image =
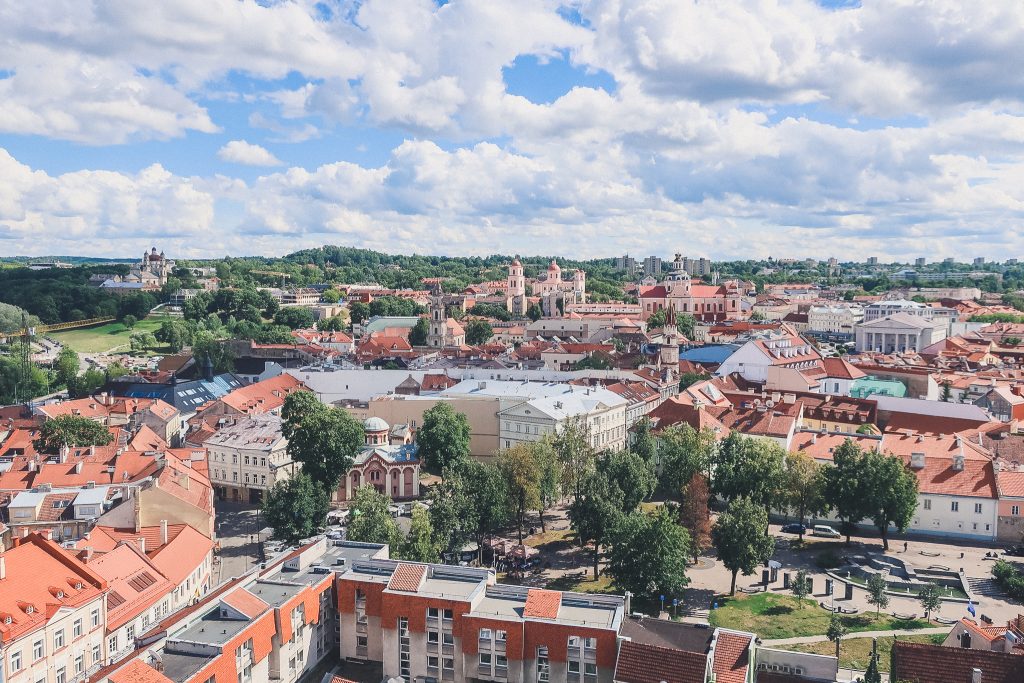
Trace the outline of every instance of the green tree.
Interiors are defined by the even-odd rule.
[[[503,479],[512,515],[516,522],[519,544],[523,543],[523,527],[527,511],[538,508],[540,495],[539,488],[540,471],[530,443],[522,443],[499,452],[497,466]]]
[[[148,332],[140,332],[131,335],[129,340],[130,342],[130,347],[133,352],[141,352],[154,347],[157,345],[157,341],[152,333]]]
[[[478,519],[474,499],[468,490],[461,470],[453,468],[445,472],[442,480],[431,487],[428,496],[431,503],[429,510],[430,518],[441,552],[457,552],[466,541],[475,536]]]
[[[328,492],[332,492],[349,469],[364,444],[364,431],[362,425],[343,409],[324,405],[312,393],[303,391],[290,394],[286,397],[282,410],[282,434],[288,439],[287,452],[291,459],[302,464],[303,471]]]
[[[191,331],[188,325],[185,321],[169,319],[162,322],[161,325],[154,334],[155,338],[160,342],[167,345],[172,353],[177,353],[192,342],[192,336]]]
[[[835,655],[837,659],[840,657],[841,640],[849,633],[847,628],[838,612],[832,612],[829,624],[826,634],[827,639],[835,643],[836,651]]]
[[[326,491],[301,470],[288,479],[277,483],[268,493],[263,504],[263,514],[266,522],[274,531],[274,538],[295,545],[299,540],[315,536],[323,526],[329,509],[329,499]]]
[[[650,315],[647,320],[647,328],[650,329],[659,328],[665,325],[666,319],[666,309],[659,309]]]
[[[806,453],[802,452],[786,453],[786,468],[784,474],[784,492],[786,507],[798,514],[798,520],[802,526],[807,517],[823,514],[828,508],[827,498],[825,494],[826,480],[822,466]],[[803,539],[804,531],[801,525],[800,538]]]
[[[583,479],[594,469],[595,454],[591,445],[589,428],[585,419],[579,416],[573,416],[563,421],[562,429],[555,437],[553,444],[561,464],[562,478],[562,490],[572,493],[574,500],[580,496]]]
[[[330,317],[321,319],[315,324],[318,331],[325,332],[338,332],[346,330],[348,326],[347,316],[340,314]]]
[[[425,346],[427,342],[427,338],[429,331],[429,323],[427,317],[421,317],[409,332],[409,343],[413,346]]]
[[[940,401],[945,402],[951,402],[952,398],[952,394],[951,383],[948,381],[946,381],[941,384],[942,388],[940,396]]]
[[[602,471],[608,480],[621,490],[622,513],[629,513],[637,510],[641,503],[653,494],[655,486],[655,479],[652,465],[639,456],[629,451],[607,452],[597,459],[597,468]]]
[[[690,548],[695,564],[701,554],[711,546],[711,533],[712,527],[709,508],[710,490],[705,476],[699,472],[694,474],[690,481],[684,488],[682,492],[682,498],[679,508],[680,524],[688,531],[690,539]]]
[[[432,470],[439,472],[467,458],[470,453],[470,441],[471,429],[466,415],[455,411],[448,402],[440,401],[433,407],[424,412],[422,425],[416,435],[416,440],[419,447],[419,455]]]
[[[406,560],[429,563],[433,563],[439,561],[440,545],[436,538],[428,511],[422,505],[414,505],[412,512],[410,531],[401,545],[400,557]]]
[[[122,317],[122,323],[124,327],[128,330],[133,330],[139,320],[133,315],[129,314]]]
[[[657,450],[660,476],[659,481],[661,491],[668,496],[675,497],[692,479],[695,474],[700,473],[710,476],[711,467],[717,448],[717,443],[714,433],[709,429],[696,430],[687,424],[670,426],[661,432]]]
[[[465,339],[467,344],[472,345],[477,345],[484,344],[492,338],[494,333],[491,324],[485,320],[477,319],[473,319],[466,324],[465,331]]]
[[[942,600],[941,597],[941,592],[939,588],[935,583],[929,582],[925,582],[918,594],[919,601],[926,615],[926,619],[930,620],[931,613],[940,609]]]
[[[804,607],[804,598],[810,593],[811,587],[811,582],[805,569],[800,569],[791,583],[791,589],[800,609]]]
[[[273,318],[275,324],[287,327],[292,330],[297,329],[305,329],[312,328],[314,324],[314,317],[311,309],[301,306],[286,306],[277,311]]]
[[[686,531],[673,520],[666,506],[662,506],[655,515],[636,513],[626,515],[615,532],[615,539],[609,555],[609,570],[614,578],[616,587],[643,597],[652,598],[660,594],[680,595],[689,581],[686,575],[686,559],[690,556],[689,537]]]
[[[527,308],[526,314],[528,318],[535,322],[543,316],[543,312],[539,304],[533,303]]]
[[[646,462],[653,463],[657,455],[657,441],[652,432],[652,422],[647,416],[643,416],[632,428],[633,436],[633,440],[631,450],[645,460]]]
[[[742,571],[745,576],[751,575],[758,565],[769,560],[774,550],[774,541],[766,532],[768,522],[767,513],[762,505],[756,503],[745,497],[737,497],[730,502],[727,510],[720,515],[712,531],[712,539],[719,558],[732,575],[730,594],[735,595],[737,574]]]
[[[771,510],[783,507],[785,503],[783,494],[785,453],[778,444],[764,440],[748,438],[735,431],[722,441],[717,452],[713,485],[715,493],[728,500],[743,496],[764,507],[766,514]]]
[[[341,299],[342,293],[338,290],[331,288],[323,291],[321,294],[321,300],[329,304],[336,304]]]
[[[357,301],[349,304],[348,308],[350,317],[353,324],[360,324],[370,317],[368,305],[362,302]]]
[[[350,505],[350,519],[348,529],[348,538],[353,541],[386,544],[395,549],[400,549],[401,533],[393,516],[389,509],[390,499],[370,485],[363,485],[357,489]]]
[[[876,615],[880,614],[880,610],[886,608],[889,602],[889,598],[886,592],[887,588],[884,576],[879,573],[872,573],[868,578],[866,585],[868,596],[867,600],[869,604],[876,606]]]
[[[54,363],[53,368],[57,382],[66,386],[71,390],[75,385],[79,371],[80,363],[78,355],[74,350],[69,347],[63,347],[59,353]]]
[[[863,680],[864,683],[881,683],[882,679],[878,664],[879,655],[877,649],[877,640],[872,638],[872,650],[867,668]]]
[[[864,454],[860,446],[850,439],[846,439],[843,444],[835,448],[833,455],[833,467],[825,468],[826,478],[825,490],[827,498],[839,517],[844,522],[843,527],[846,537],[846,545],[850,544],[851,527],[865,517],[869,513],[868,501],[864,499],[864,493],[867,487],[865,480]]]
[[[546,533],[545,512],[556,504],[560,496],[561,469],[559,460],[551,439],[546,436],[541,441],[534,443],[533,454],[536,461],[539,476],[538,483],[538,496],[536,509],[541,525],[541,531]]]
[[[581,544],[593,543],[593,563],[595,580],[599,577],[600,546],[611,543],[613,533],[622,515],[621,491],[619,487],[609,482],[601,472],[591,471],[582,476],[577,494],[568,511],[569,518]]]
[[[864,493],[868,506],[868,514],[878,530],[883,541],[883,549],[889,550],[888,536],[889,526],[895,526],[900,533],[905,532],[912,520],[917,507],[918,491],[918,480],[912,471],[907,468],[899,457],[873,452],[866,453],[861,462],[866,471],[861,480],[867,483]]]
[[[195,338],[192,343],[192,352],[197,364],[204,364],[208,358],[213,366],[215,373],[233,372],[234,368],[234,355],[228,346],[217,340],[210,331],[201,331],[196,333]]]
[[[101,424],[86,417],[74,415],[63,415],[47,421],[39,428],[38,434],[33,443],[36,450],[45,453],[57,453],[64,447],[104,446],[110,443],[113,437],[108,429]]]

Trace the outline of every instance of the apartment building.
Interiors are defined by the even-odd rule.
[[[203,443],[209,452],[209,468],[210,480],[219,498],[258,504],[277,481],[287,479],[299,465],[293,462],[287,453],[287,441],[282,434],[282,422],[280,416],[273,414],[264,414],[233,419],[221,427]]]
[[[98,574],[43,535],[31,534],[14,540],[15,545],[0,556],[0,648],[3,660],[3,680],[13,683],[70,683],[83,680],[89,673],[98,669],[105,662],[106,581]]]
[[[811,306],[808,310],[808,330],[813,333],[835,335],[845,335],[852,338],[855,326],[864,320],[864,310],[860,306],[852,305],[828,305],[826,306]]]

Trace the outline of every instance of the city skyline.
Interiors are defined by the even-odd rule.
[[[716,260],[789,256],[911,262],[917,257],[1004,260],[1021,252],[1022,96],[1020,77],[1004,66],[1023,56],[1024,10],[1018,3],[789,2],[748,8],[663,2],[440,2],[414,1],[240,3],[226,0],[157,6],[122,3],[40,3],[32,13],[0,8],[0,96],[0,254],[126,257],[156,244],[181,258],[284,254],[306,247],[337,243],[395,253],[470,255],[528,253],[590,258],[687,252]]]

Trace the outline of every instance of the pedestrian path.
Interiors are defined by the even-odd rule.
[[[901,636],[919,635],[944,634],[951,630],[951,626],[911,630],[889,630],[858,632],[850,632],[843,639]],[[767,640],[762,641],[765,646],[789,645],[805,644],[828,641],[827,636],[823,635],[814,636]]]

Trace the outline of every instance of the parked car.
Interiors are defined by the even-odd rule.
[[[838,538],[843,538],[839,531],[828,525],[814,525],[812,533],[815,536],[838,539]]]
[[[1005,550],[1004,554],[1012,556],[1024,557],[1024,545],[1017,545],[1019,546],[1010,547]]]
[[[789,523],[781,527],[781,533],[802,534],[806,532],[808,528],[804,525],[799,523]]]

